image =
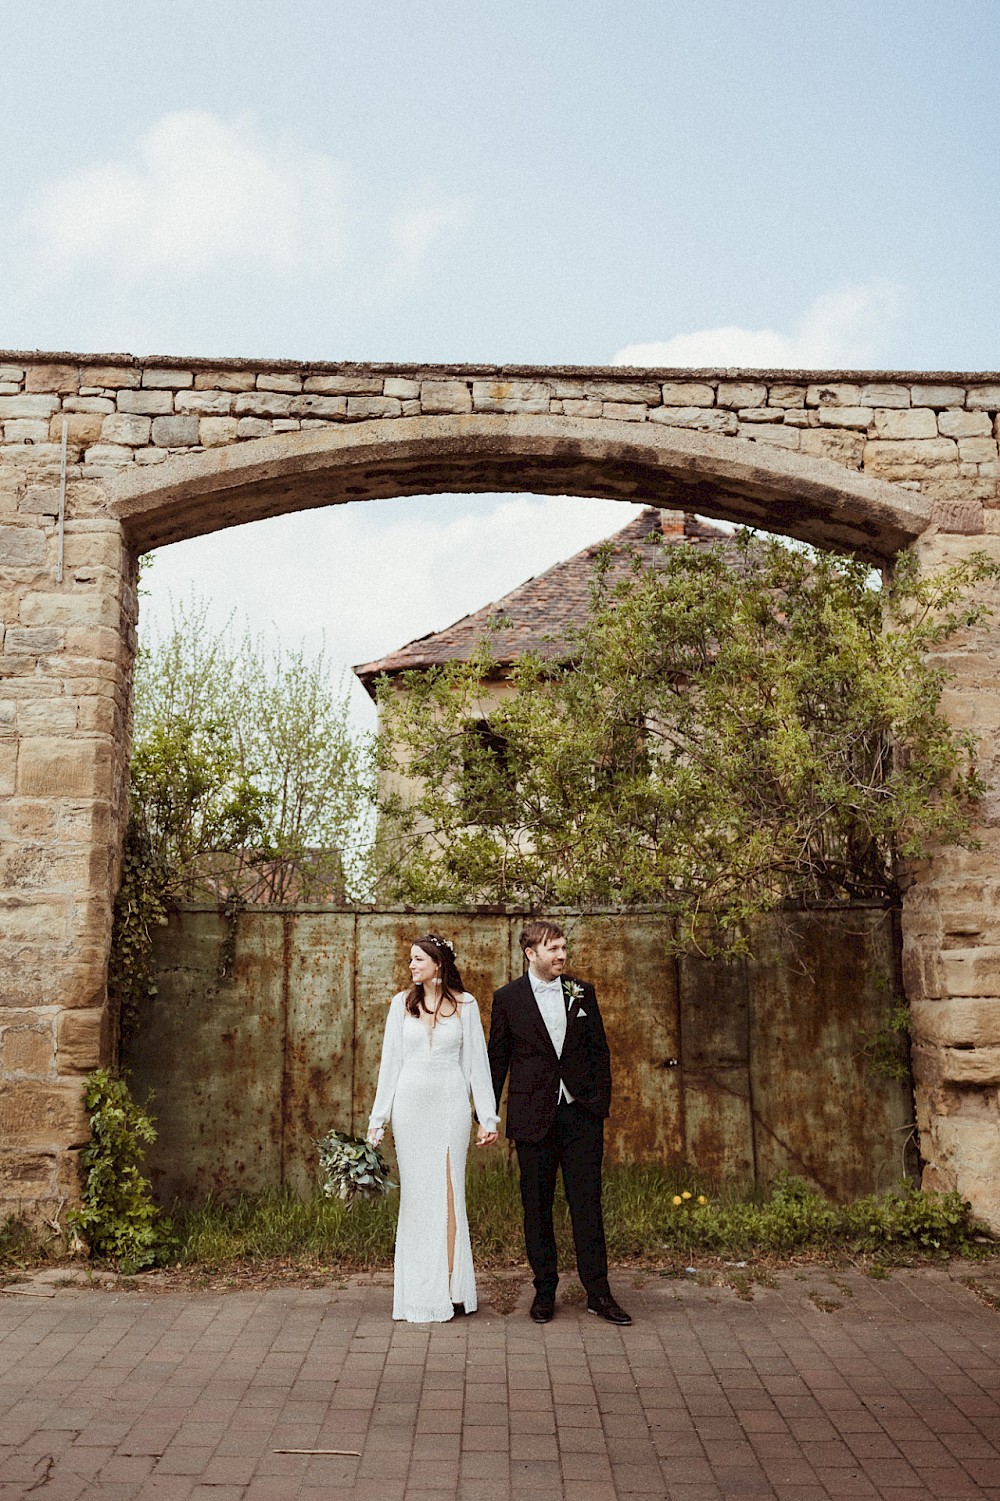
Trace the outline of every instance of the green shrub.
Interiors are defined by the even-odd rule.
[[[152,1117],[134,1101],[125,1082],[101,1068],[85,1081],[84,1100],[89,1116],[92,1138],[80,1158],[85,1175],[81,1206],[67,1215],[70,1230],[83,1238],[92,1256],[113,1262],[128,1273],[155,1264],[170,1235],[151,1196],[151,1188],[141,1169],[147,1147],[157,1139]]]

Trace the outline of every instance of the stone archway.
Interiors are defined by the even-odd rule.
[[[884,562],[908,545],[938,563],[983,545],[1000,554],[993,526],[1000,474],[994,430],[1000,396],[996,378],[762,373],[325,366],[0,355],[0,620],[4,628],[0,698],[0,827],[5,892],[0,956],[0,1201],[51,1214],[75,1193],[75,1152],[85,1135],[80,1078],[107,1053],[106,965],[124,806],[138,555],[153,546],[281,512],[352,500],[440,491],[510,490],[611,496],[742,521]],[[904,911],[906,981],[915,1023],[918,1108],[930,1184],[958,1187],[989,1222],[1000,1228],[1000,974],[992,802],[987,804],[980,852],[944,851],[919,874]],[[987,777],[996,772],[1000,679],[989,635],[957,643],[958,678],[945,703],[950,714],[981,733]]]

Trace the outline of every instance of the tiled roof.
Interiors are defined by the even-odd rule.
[[[483,639],[491,623],[499,618],[504,622],[491,632],[491,652],[498,665],[508,665],[531,650],[545,657],[560,656],[565,649],[569,628],[584,625],[589,610],[592,573],[600,550],[610,542],[614,555],[613,567],[625,572],[636,553],[654,567],[663,556],[662,541],[704,547],[730,540],[731,534],[690,514],[648,508],[607,541],[592,545],[527,581],[500,599],[465,617],[445,629],[414,640],[378,660],[354,666],[354,672],[373,697],[376,677],[438,666],[454,660],[467,660]]]

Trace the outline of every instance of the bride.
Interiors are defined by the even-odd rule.
[[[475,998],[465,991],[451,944],[437,934],[428,934],[412,943],[409,964],[412,986],[392,998],[386,1023],[375,1099],[369,1123],[368,1140],[378,1145],[391,1119],[399,1171],[400,1199],[395,1251],[393,1318],[416,1322],[440,1322],[477,1309],[477,1298],[465,1202],[465,1169],[470,1130],[470,1091],[479,1123],[477,1146],[495,1143],[499,1123],[481,1019]]]

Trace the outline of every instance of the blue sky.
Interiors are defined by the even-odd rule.
[[[5,147],[0,186],[0,346],[310,358],[756,364],[976,370],[1000,366],[998,7],[994,0],[884,0],[836,5],[570,0],[338,4],[336,0],[172,0],[171,5],[48,2],[5,8],[2,70]],[[365,659],[448,621],[628,520],[630,510],[612,502],[506,497],[436,497],[309,513],[162,550],[152,571],[146,621],[163,622],[171,597],[195,587],[213,598],[220,620],[232,611],[292,642],[322,634],[338,661]]]

